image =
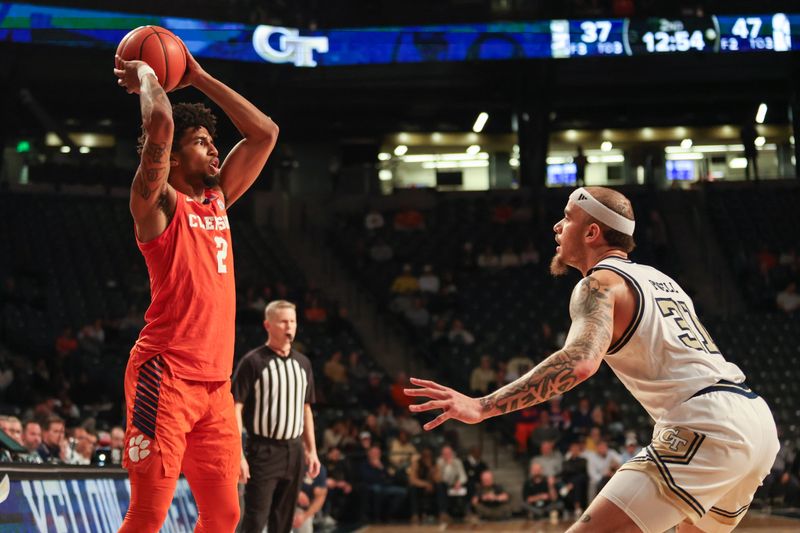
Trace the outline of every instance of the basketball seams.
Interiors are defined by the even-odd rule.
[[[154,30],[154,34],[157,38],[162,49],[164,61],[165,73],[165,77],[164,81],[163,86],[165,90],[169,90],[170,86],[169,81],[170,76],[169,61],[169,55],[164,41],[161,37],[162,33]]]
[[[164,36],[170,39],[179,50],[181,50],[184,61],[183,66],[180,70],[180,77],[174,85],[170,85],[166,80],[164,86],[171,89],[180,82],[186,70],[186,57],[181,43],[178,37],[171,33],[163,32],[156,32],[160,36]],[[164,41],[164,37],[158,37],[164,47],[165,63],[167,79],[169,79],[170,74],[169,61],[170,54],[167,53],[167,46]]]
[[[173,34],[168,30],[157,26],[147,25],[131,30],[118,45],[117,54],[125,61],[138,60],[143,61],[153,68],[161,86],[167,91],[174,89],[180,82],[185,73],[187,64],[185,49],[179,37]],[[151,36],[156,36],[154,40],[150,40]],[[179,60],[183,58],[183,63]]]

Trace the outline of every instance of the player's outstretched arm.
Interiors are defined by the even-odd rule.
[[[482,398],[471,398],[434,382],[412,378],[411,382],[421,388],[406,389],[406,395],[432,398],[429,402],[410,406],[411,410],[417,412],[439,409],[443,411],[437,418],[425,425],[427,431],[452,418],[467,423],[476,423],[488,418],[544,402],[573,388],[596,372],[611,342],[613,333],[613,310],[614,306],[612,284],[616,282],[603,271],[584,278],[574,289],[570,301],[570,312],[572,322],[565,346],[545,359],[530,371],[513,382]]]
[[[249,188],[259,175],[275,145],[279,131],[278,126],[266,115],[241,95],[206,72],[187,50],[187,72],[179,87],[191,85],[205,94],[223,110],[244,138],[234,147],[226,158],[220,170],[220,186],[229,207]]]
[[[146,63],[139,61],[124,61],[117,56],[114,72],[118,79],[118,84],[123,87],[130,93],[140,94],[140,105],[145,138],[140,163],[133,180],[130,197],[130,209],[137,227],[137,233],[142,241],[147,241],[159,235],[165,230],[174,207],[175,193],[167,182],[169,171],[169,161],[174,129],[171,103],[152,70]]]

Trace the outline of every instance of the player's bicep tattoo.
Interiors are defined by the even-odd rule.
[[[610,345],[613,333],[613,304],[610,288],[600,283],[600,281],[590,275],[579,282],[572,294],[570,302],[570,314],[573,321],[564,350],[572,354],[576,360],[590,360],[603,356]]]

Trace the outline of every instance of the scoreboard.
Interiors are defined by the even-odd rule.
[[[564,19],[514,22],[316,29],[291,28],[72,8],[0,2],[0,43],[19,43],[104,49],[112,49],[131,28],[147,24],[165,26],[182,38],[191,52],[199,57],[249,62],[287,63],[298,67],[488,61],[534,59],[682,54],[726,54],[752,52],[788,52],[800,47],[800,14],[715,15],[674,18],[613,18],[570,20]]]
[[[715,16],[680,18],[565,20],[554,20],[550,23],[552,56],[557,58],[588,56],[638,55],[690,53],[725,53],[759,51],[783,52],[792,50],[792,30],[800,40],[800,16],[778,13],[769,15]]]

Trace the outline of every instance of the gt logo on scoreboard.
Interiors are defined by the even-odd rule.
[[[280,27],[265,25],[258,25],[254,31],[252,40],[255,51],[263,59],[272,63],[291,63],[299,67],[315,67],[317,63],[314,58],[314,51],[321,54],[328,52],[329,48],[328,38],[323,36],[300,36],[298,29]]]

